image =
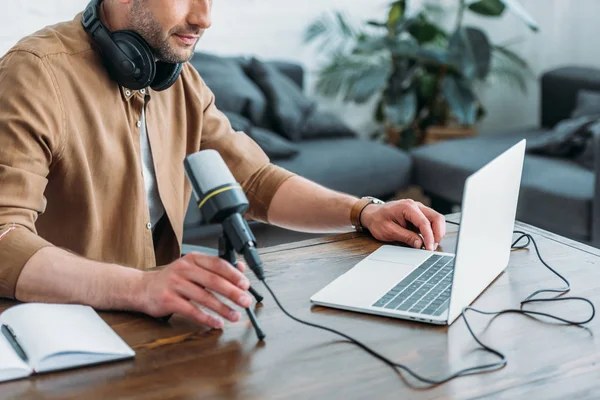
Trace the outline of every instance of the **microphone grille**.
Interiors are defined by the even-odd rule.
[[[197,186],[201,193],[196,194],[200,197],[210,191],[217,187],[230,184],[238,184],[221,156],[216,150],[203,150],[186,157],[187,161],[194,176]]]

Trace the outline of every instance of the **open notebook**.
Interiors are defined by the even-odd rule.
[[[0,316],[0,382],[29,376],[34,374],[71,368],[134,357],[135,353],[100,317],[91,307],[79,305],[65,305],[29,303],[15,306],[4,311]],[[9,331],[12,331],[26,358],[21,355],[15,345],[15,340],[11,340]]]

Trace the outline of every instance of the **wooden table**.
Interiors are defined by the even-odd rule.
[[[600,345],[594,339],[600,332],[600,318],[596,318],[584,328],[544,322],[518,315],[505,315],[495,319],[471,314],[472,325],[484,341],[506,353],[509,364],[501,371],[461,378],[432,389],[422,389],[414,380],[406,379],[366,353],[328,333],[301,325],[287,318],[276,306],[267,295],[263,306],[257,309],[258,318],[267,334],[266,342],[259,344],[246,318],[219,331],[209,330],[178,317],[165,324],[144,316],[121,313],[101,313],[105,319],[138,354],[133,360],[46,375],[0,385],[0,398],[110,399],[114,398],[259,399],[383,399],[510,398],[557,399],[596,398],[600,396]],[[497,360],[477,350],[461,318],[448,328],[310,306],[309,297],[381,245],[368,237],[355,234],[346,234],[264,249],[262,253],[268,280],[286,307],[296,316],[341,330],[352,335],[395,360],[405,363],[429,377],[438,377],[464,367]],[[533,234],[545,259],[572,282],[572,295],[585,296],[600,306],[600,251],[520,223],[518,227]],[[538,288],[561,287],[561,282],[542,266],[533,251],[513,251],[509,267],[475,303],[481,309],[493,310],[519,306],[519,301]],[[576,304],[536,305],[534,309],[558,311],[572,318],[584,318],[590,312],[588,306]],[[443,251],[454,251],[457,229],[449,226],[450,233],[442,243]],[[0,304],[2,310],[13,304],[5,301]],[[267,289],[255,285],[265,295]]]

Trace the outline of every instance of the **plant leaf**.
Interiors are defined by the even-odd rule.
[[[501,0],[479,0],[470,4],[468,7],[471,11],[484,16],[496,17],[502,15],[506,8],[505,3]]]
[[[492,69],[490,75],[494,78],[501,79],[505,84],[519,89],[525,95],[528,89],[527,84],[528,80],[533,80],[535,75],[525,60],[515,53],[504,46],[493,46],[494,54]]]
[[[466,38],[469,42],[474,57],[474,61],[476,70],[476,74],[479,79],[485,79],[489,73],[492,56],[491,44],[486,34],[480,29],[473,27],[465,27]]]
[[[447,64],[449,61],[449,55],[445,50],[432,48],[422,47],[417,52],[417,57],[422,63],[426,65],[430,65],[439,66]]]
[[[416,116],[417,106],[417,101],[416,90],[412,89],[401,93],[398,93],[388,90],[384,93],[385,101],[385,113],[388,123],[397,128],[403,128],[412,122]]]
[[[511,50],[504,46],[495,45],[491,47],[495,53],[504,56],[508,60],[523,69],[530,71],[530,68],[526,60]]]
[[[323,17],[318,19],[313,22],[306,28],[303,39],[304,43],[309,43],[314,41],[324,35],[329,31],[327,23]]]
[[[445,32],[435,24],[429,21],[424,13],[420,13],[416,19],[411,23],[407,30],[417,41],[420,45],[426,44],[435,40],[439,36],[448,36]]]
[[[418,55],[419,47],[413,40],[401,40],[395,42],[389,46],[389,50],[390,50],[393,57],[403,57],[411,59],[415,59]]]
[[[449,54],[449,64],[453,65],[459,72],[464,77],[470,80],[476,78],[481,79],[485,79],[489,73],[492,55],[491,54],[491,46],[486,34],[478,28],[470,27],[460,27],[454,34],[450,40],[448,48]]]
[[[354,54],[372,54],[387,49],[389,44],[387,35],[385,36],[373,36],[365,35],[358,40],[353,50]]]
[[[389,76],[391,67],[389,61],[382,57],[364,57],[353,55],[348,55],[337,53],[332,58],[330,62],[318,72],[318,78],[316,84],[316,90],[321,94],[328,97],[334,97],[342,95],[346,101],[361,103],[365,102],[378,92],[382,91]]]
[[[460,28],[455,31],[449,42],[448,51],[448,63],[454,66],[464,78],[471,80],[475,78],[477,72],[476,67],[475,55],[473,51],[472,46],[465,28]]]
[[[418,84],[419,94],[422,98],[427,99],[431,99],[435,92],[436,88],[437,80],[437,76],[431,73],[424,73],[418,80]]]
[[[523,94],[527,94],[527,81],[523,71],[514,68],[506,65],[493,66],[491,73],[493,76],[502,80],[508,85],[518,88]]]
[[[539,26],[533,18],[521,4],[518,0],[502,0],[508,9],[516,15],[532,30],[536,32],[539,31]]]
[[[356,37],[356,31],[350,24],[346,19],[346,18],[343,13],[342,13],[338,11],[336,12],[335,13],[335,19],[337,20],[338,28],[341,34],[347,38],[351,38]]]
[[[497,17],[503,14],[506,9],[508,9],[518,17],[531,29],[537,32],[539,29],[539,25],[521,4],[518,0],[479,0],[470,4],[468,7],[471,11],[484,16]]]
[[[397,36],[409,30],[411,26],[412,26],[417,22],[415,19],[411,18],[402,18],[394,25],[389,27],[389,30],[390,34]]]
[[[423,6],[423,10],[426,14],[430,16],[435,20],[439,20],[447,11],[440,3],[439,5],[439,0],[433,0],[430,2],[426,2]]]
[[[469,126],[474,124],[476,122],[477,112],[477,100],[472,89],[467,85],[465,81],[451,75],[447,75],[444,79],[442,85],[442,90],[450,108],[460,124]]]
[[[387,28],[387,23],[377,21],[373,20],[369,20],[368,22],[367,20],[367,24],[374,27],[383,28]]]
[[[391,7],[388,16],[388,20],[387,22],[388,26],[395,26],[399,20],[403,17],[406,6],[406,0],[398,0],[391,3]]]
[[[305,30],[303,39],[304,43],[320,42],[319,51],[325,51],[330,50],[339,51],[347,48],[349,44],[363,35],[363,32],[355,28],[349,23],[341,12],[335,12],[332,14],[326,13],[321,16],[311,23]]]

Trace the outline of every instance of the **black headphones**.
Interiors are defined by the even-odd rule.
[[[91,0],[83,13],[82,24],[84,28],[98,45],[104,57],[105,64],[112,78],[120,85],[133,90],[139,90],[148,86],[157,91],[162,91],[173,85],[178,78],[183,68],[183,64],[177,63],[155,62],[155,57],[149,44],[136,32],[129,30],[110,32],[100,20],[99,16],[101,0]]]

